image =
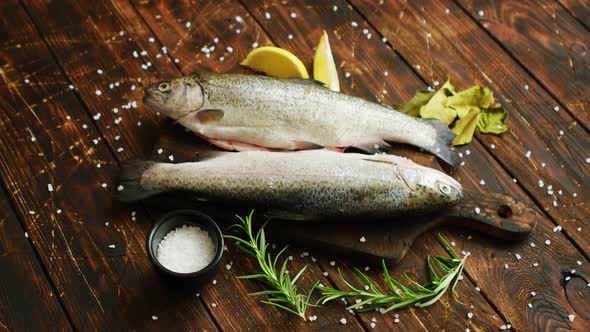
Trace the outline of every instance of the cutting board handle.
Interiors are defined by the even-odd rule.
[[[493,235],[501,238],[512,239],[521,239],[527,236],[535,227],[539,218],[538,212],[511,197],[501,194],[497,194],[474,192],[464,192],[464,198],[446,214],[457,219],[469,219],[469,226],[480,230],[485,233]],[[465,220],[459,222],[464,225],[466,224]]]

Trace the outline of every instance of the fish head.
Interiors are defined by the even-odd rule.
[[[462,187],[457,181],[448,175],[438,170],[421,166],[415,165],[417,167],[409,167],[404,169],[400,174],[408,186],[412,189],[416,196],[421,197],[425,206],[446,206],[453,205],[461,200],[463,196]]]
[[[419,179],[420,187],[424,188],[429,193],[432,198],[436,197],[448,204],[454,204],[460,201],[463,196],[461,184],[450,176],[438,170],[424,167],[421,171],[421,175]]]
[[[161,81],[147,87],[145,91],[143,102],[155,110],[163,113],[171,118],[176,120],[190,113],[201,110],[205,103],[205,95],[202,87],[198,80],[191,76]]]

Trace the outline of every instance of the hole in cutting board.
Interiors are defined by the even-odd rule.
[[[503,218],[507,218],[511,217],[513,213],[511,208],[507,205],[502,205],[498,208],[497,213],[498,215]]]

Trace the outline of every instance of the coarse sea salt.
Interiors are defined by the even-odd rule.
[[[208,265],[214,258],[216,249],[213,241],[207,232],[196,226],[184,225],[169,232],[158,245],[157,258],[160,263],[169,270],[180,273],[189,273],[199,271]]]

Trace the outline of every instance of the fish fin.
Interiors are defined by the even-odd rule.
[[[373,159],[364,158],[361,160],[373,162],[382,163],[390,165],[393,165],[394,163],[390,161],[385,160]]]
[[[288,211],[273,209],[266,211],[265,215],[267,218],[272,219],[290,220],[303,221],[315,220],[319,218],[314,216],[310,216]]]
[[[224,111],[223,110],[213,109],[208,109],[200,111],[195,115],[195,116],[198,122],[205,124],[207,123],[216,122],[222,119],[224,115]]]
[[[436,133],[436,140],[434,145],[430,147],[422,147],[426,150],[435,155],[444,161],[451,165],[456,166],[460,163],[460,159],[457,153],[451,148],[451,144],[453,140],[456,136],[456,134],[452,132],[450,128],[438,119],[421,119],[430,125],[435,129]]]
[[[131,161],[124,161],[122,164],[121,170],[118,181],[119,185],[115,194],[115,196],[119,201],[128,202],[134,202],[148,197],[158,193],[156,192],[145,188],[141,183],[142,176],[145,171],[153,166],[157,162],[149,161],[133,160]]]
[[[326,84],[324,82],[317,80],[308,78],[294,77],[293,78],[289,78],[289,80],[295,83],[306,84],[314,85],[326,88]]]
[[[315,143],[302,141],[293,141],[295,151],[296,150],[305,150],[320,149],[324,148],[324,147]]]
[[[368,153],[372,154],[383,151],[384,148],[391,148],[391,145],[390,145],[386,142],[382,140],[379,141],[361,144],[353,145],[351,146],[367,153]]]
[[[324,147],[323,150],[330,151],[339,152],[343,152],[349,147]]]

